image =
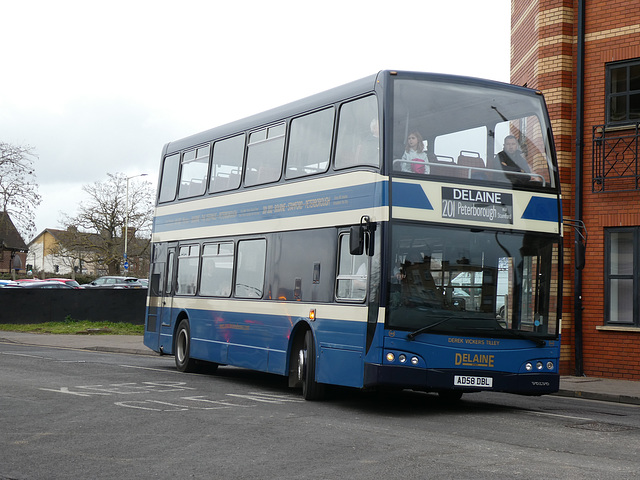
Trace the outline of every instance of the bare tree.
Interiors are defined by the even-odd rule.
[[[18,230],[25,239],[30,238],[35,231],[34,211],[41,201],[41,197],[38,191],[38,186],[35,182],[33,159],[38,157],[32,152],[32,146],[16,146],[0,141],[0,207],[1,211],[8,213]]]
[[[108,174],[108,180],[84,186],[83,190],[89,195],[89,200],[81,204],[76,216],[63,218],[68,232],[61,240],[63,252],[91,252],[92,262],[105,268],[109,275],[116,275],[120,273],[124,251],[124,233],[128,207],[128,257],[141,257],[149,255],[150,234],[154,193],[149,182],[130,182],[128,192],[128,202],[126,197],[127,177],[122,173]],[[73,235],[74,228],[78,235]]]

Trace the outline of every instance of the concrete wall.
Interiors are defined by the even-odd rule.
[[[7,324],[24,324],[41,323],[51,321],[63,321],[68,317],[78,320],[124,322],[143,326],[145,319],[145,310],[147,289],[32,289],[0,288],[0,323]]]

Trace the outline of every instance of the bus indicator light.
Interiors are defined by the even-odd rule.
[[[316,311],[315,309],[311,309],[309,313],[309,318],[311,321],[315,321],[316,317]]]

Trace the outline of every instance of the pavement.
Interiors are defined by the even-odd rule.
[[[157,353],[144,346],[142,336],[134,335],[117,335],[95,334],[71,335],[57,335],[0,331],[0,343],[9,343],[106,352],[157,356]],[[640,381],[635,381],[592,377],[562,376],[560,382],[560,389],[555,395],[629,404],[640,405]]]

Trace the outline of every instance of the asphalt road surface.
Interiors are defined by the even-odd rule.
[[[387,393],[335,390],[322,402],[305,402],[297,391],[288,389],[285,378],[223,366],[215,373],[181,374],[174,369],[173,358],[91,352],[0,343],[0,479],[107,479],[192,478],[223,479],[492,479],[499,478],[628,479],[640,477],[640,406],[550,396],[526,397],[495,393],[469,394],[456,404],[442,404],[436,395],[408,391]]]

